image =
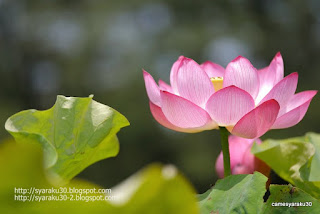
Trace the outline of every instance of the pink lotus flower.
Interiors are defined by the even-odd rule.
[[[229,138],[230,161],[230,166],[232,174],[251,174],[255,171],[258,171],[269,177],[270,167],[268,166],[262,161],[254,156],[251,152],[251,148],[254,142],[258,144],[262,143],[260,139],[249,139],[241,138],[236,136],[230,135]],[[215,165],[217,174],[219,178],[223,178],[224,176],[223,156],[222,151],[218,157]]]
[[[298,73],[292,73],[284,78],[284,74],[283,61],[280,53],[277,53],[269,66],[260,70],[255,69],[248,59],[240,56],[229,63],[226,69],[212,62],[208,61],[200,65],[193,60],[182,56],[174,63],[171,70],[170,79],[171,86],[159,79],[159,87],[151,75],[144,70],[143,73],[147,92],[150,102],[150,108],[153,116],[160,124],[170,129],[182,132],[199,132],[205,130],[215,129],[219,126],[225,127],[233,134],[242,137],[251,139],[260,137],[270,129],[277,129],[291,127],[301,121],[305,114],[313,97],[318,91],[306,91],[295,94],[298,78]]]

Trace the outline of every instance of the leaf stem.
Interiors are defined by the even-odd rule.
[[[224,127],[219,127],[220,131],[221,141],[222,150],[223,154],[224,174],[224,177],[231,175],[230,162],[230,158],[229,147],[228,138],[229,134],[228,130]]]

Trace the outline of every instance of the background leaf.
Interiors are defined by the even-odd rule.
[[[130,125],[125,117],[115,110],[107,106],[93,100],[91,96],[87,98],[82,98],[58,96],[55,104],[51,109],[43,111],[31,110],[22,111],[10,117],[7,121],[5,125],[6,130],[10,132],[17,142],[40,144],[44,150],[44,160],[45,166],[55,179],[55,182],[67,182],[89,165],[99,160],[117,155],[119,150],[119,144],[116,135],[120,128]]]
[[[14,200],[14,188],[52,188],[52,186],[46,179],[42,164],[43,162],[41,150],[38,145],[22,144],[16,144],[12,142],[0,145],[0,213],[4,213],[8,214],[15,213],[37,214],[44,213],[76,213],[80,214],[85,213],[119,213],[142,214],[184,213],[197,214],[199,212],[194,190],[191,186],[177,171],[173,166],[164,166],[157,164],[152,165],[132,176],[117,186],[111,189],[112,191],[111,195],[116,197],[116,201],[59,201],[25,202]],[[63,187],[70,188],[103,188],[94,184],[78,180],[73,180],[67,185]]]
[[[318,199],[320,198],[320,193],[319,160],[319,154],[320,150],[319,143],[320,143],[318,134],[308,133],[306,136],[281,140],[274,140],[270,139],[265,141],[260,145],[254,144],[252,148],[252,153],[271,167],[278,175],[292,184],[300,188]]]
[[[254,174],[244,175],[232,175],[218,181],[212,189],[204,193],[204,197],[200,195],[199,197],[200,201],[199,203],[201,211],[201,213],[205,214],[214,213],[258,213],[262,207],[263,203],[263,197],[266,191],[266,185],[267,177],[266,177],[260,173],[256,172]]]
[[[110,201],[114,207],[109,213],[112,213],[151,214],[176,213],[188,213],[195,214],[199,213],[198,204],[195,195],[195,191],[187,181],[180,175],[175,167],[170,165],[166,166],[163,166],[159,164],[152,164],[142,171],[134,175],[116,187],[112,188],[112,194],[118,197],[116,201]]]
[[[0,213],[4,213],[8,214],[15,213],[35,214],[46,213],[87,213],[91,212],[96,213],[104,213],[102,208],[108,206],[104,201],[97,201],[89,202],[90,204],[84,201],[44,201],[38,202],[20,201],[14,198],[23,194],[15,193],[15,188],[21,188],[30,189],[30,187],[51,189],[52,185],[47,181],[43,167],[43,153],[39,145],[21,144],[17,144],[13,142],[8,143],[2,143],[0,146]],[[74,180],[65,187],[84,188],[100,188],[102,187],[86,182],[78,180]],[[30,194],[26,194],[22,196],[30,196]],[[52,194],[40,194],[43,196]],[[60,187],[52,187],[56,189]]]

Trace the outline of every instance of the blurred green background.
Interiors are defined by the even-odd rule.
[[[98,0],[0,0],[0,124],[4,124],[7,118],[16,112],[26,109],[48,109],[53,105],[57,94],[69,96],[87,96],[94,93],[95,100],[113,107],[126,116],[131,123],[130,127],[124,128],[118,135],[120,142],[120,152],[117,157],[101,161],[84,170],[79,176],[108,188],[112,187],[149,163],[154,162],[170,163],[176,165],[180,170],[193,184],[200,193],[204,191],[218,179],[214,169],[215,160],[220,150],[219,132],[216,130],[193,134],[178,133],[161,127],[153,118],[150,112],[142,75],[142,67],[151,73],[156,80],[160,78],[168,82],[171,66],[180,54],[190,57],[200,63],[209,59],[226,67],[227,63],[239,55],[246,56],[258,69],[267,66],[277,52],[281,51],[285,65],[285,75],[295,71],[299,72],[298,91],[313,89],[319,90],[320,72],[320,0],[292,1],[239,1],[231,3],[227,1],[193,1],[163,0],[155,1],[133,0],[129,1],[113,0],[106,1]],[[263,138],[284,138],[302,135],[307,131],[319,132],[320,107],[319,94],[312,102],[307,114],[301,123],[289,129],[269,131]],[[9,135],[2,127],[0,139],[7,139]]]

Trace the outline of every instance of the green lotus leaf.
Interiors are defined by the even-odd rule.
[[[58,96],[56,102],[52,108],[43,111],[33,110],[28,110],[20,112],[10,117],[7,121],[5,125],[6,130],[13,136],[18,143],[23,143],[40,144],[44,151],[44,165],[54,182],[61,183],[66,183],[84,169],[88,166],[100,160],[118,155],[119,149],[119,143],[116,134],[121,128],[129,125],[128,121],[125,117],[115,110],[107,106],[93,100],[92,96],[85,98]]]
[[[280,177],[303,190],[319,200],[320,198],[320,175],[319,171],[320,163],[320,139],[319,134],[309,133],[305,135],[307,136],[286,139],[284,140],[275,140],[271,139],[264,141],[261,145],[254,144],[252,148],[252,153],[271,167]]]
[[[316,199],[311,196],[307,193],[300,189],[291,185],[270,185],[270,195],[267,201],[264,205],[261,211],[261,214],[280,214],[287,213],[285,214],[308,213],[318,213],[320,209],[320,202]]]
[[[253,174],[245,175],[232,175],[225,178],[221,180],[218,180],[214,187],[203,194],[198,196],[200,208],[202,214],[219,213],[258,213],[261,209],[263,205],[263,197],[266,191],[266,185],[267,177],[257,171]]]

